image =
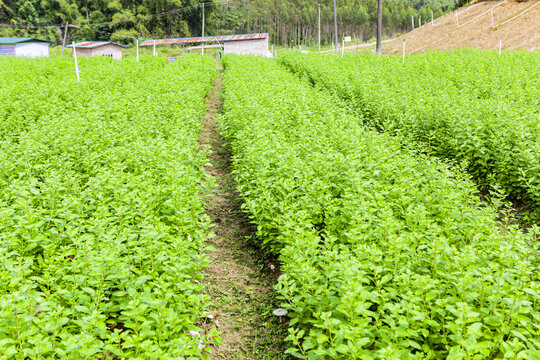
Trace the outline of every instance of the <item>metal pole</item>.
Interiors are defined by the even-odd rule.
[[[434,26],[434,20],[433,11],[431,10],[432,19],[431,24],[432,22],[432,26]]]
[[[321,50],[320,46],[321,40],[321,13],[320,15],[321,10],[321,6],[319,3],[318,8],[318,49],[319,53]]]
[[[377,39],[376,50],[377,56],[381,57],[382,49],[382,10],[383,2],[382,0],[378,0],[377,19]]]
[[[205,14],[204,7],[205,9],[205,4],[203,1],[202,6],[202,36],[204,39],[204,35],[205,19]],[[204,55],[204,40],[202,43],[202,55]],[[203,40],[202,38],[201,40]]]
[[[153,45],[153,56],[156,56],[156,41],[154,38]]]
[[[139,62],[139,47],[138,38],[137,36],[136,43],[136,61]]]
[[[77,59],[76,49],[74,40],[72,37],[72,45],[74,58],[76,71],[77,79],[78,82],[80,82],[80,77],[78,64]]]
[[[457,25],[459,26],[459,22],[457,9],[455,12],[456,20]]]
[[[68,31],[68,27],[69,23],[67,22],[66,22],[64,34],[63,40],[62,49],[61,55],[63,56],[67,33]]]
[[[491,15],[491,26],[494,27],[494,23],[493,12],[492,10],[490,11]]]
[[[335,32],[334,41],[335,51],[337,55],[338,53],[338,47],[339,47],[338,42],[338,38],[337,19],[337,15],[336,4],[336,0],[333,1],[334,11],[334,24]]]
[[[414,30],[415,29],[414,24],[414,16],[411,16],[412,24],[412,30]]]

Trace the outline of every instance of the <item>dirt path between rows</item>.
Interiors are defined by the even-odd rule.
[[[230,155],[218,128],[216,119],[223,103],[221,94],[222,86],[221,73],[216,80],[213,89],[207,99],[208,108],[203,121],[203,130],[200,137],[200,147],[209,150],[208,159],[211,165],[206,166],[205,171],[215,179],[215,187],[206,206],[206,212],[211,219],[213,226],[212,230],[215,235],[208,243],[216,249],[207,253],[209,265],[205,272],[204,288],[212,303],[210,310],[212,315],[204,326],[206,330],[215,325],[220,331],[223,342],[211,354],[211,359],[280,359],[283,352],[283,337],[284,329],[276,323],[271,314],[275,295],[272,286],[278,274],[274,266],[271,262],[261,260],[261,253],[253,246],[254,232],[248,220],[241,210],[234,182],[230,172]]]

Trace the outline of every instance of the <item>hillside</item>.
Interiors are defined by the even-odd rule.
[[[457,15],[459,26],[454,12],[435,20],[434,24],[429,23],[394,40],[383,45],[383,52],[389,54],[402,54],[402,39],[406,39],[406,53],[413,53],[437,49],[442,50],[465,47],[471,47],[483,49],[498,49],[501,37],[503,50],[511,50],[522,49],[533,51],[540,49],[540,1],[517,2],[508,0],[496,2],[492,1],[478,3],[459,9]],[[491,24],[491,10],[493,14],[493,28]]]

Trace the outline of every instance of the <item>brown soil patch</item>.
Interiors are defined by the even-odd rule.
[[[489,1],[473,4],[459,9],[457,13],[459,24],[464,26],[458,27],[455,13],[453,12],[435,20],[434,25],[428,23],[383,46],[383,52],[387,54],[402,54],[402,40],[406,38],[406,53],[424,52],[437,49],[444,50],[455,48],[472,47],[482,49],[499,49],[499,39],[502,38],[502,50],[513,50],[522,49],[530,51],[540,50],[540,5],[536,5],[540,0],[534,0],[523,2],[517,2],[510,0],[503,3],[492,10],[494,28],[491,24],[491,14],[489,10],[498,4],[498,1]],[[533,6],[534,7],[519,17],[502,25],[501,24]],[[464,24],[485,12],[488,12],[466,25]]]
[[[216,117],[223,102],[221,95],[222,80],[220,74],[215,82],[214,88],[207,98],[208,109],[203,121],[203,129],[199,141],[201,148],[209,151],[208,158],[211,165],[206,166],[205,170],[215,181],[215,187],[206,205],[206,212],[212,220],[214,237],[208,243],[216,249],[207,253],[209,265],[205,272],[204,288],[212,303],[210,311],[214,319],[207,319],[202,327],[208,330],[214,325],[220,330],[223,343],[216,348],[211,355],[212,359],[279,359],[284,350],[283,346],[284,330],[271,315],[275,295],[272,286],[279,274],[276,264],[261,260],[261,252],[253,245],[254,231],[245,215],[241,210],[233,178],[230,173],[229,153],[216,123]]]

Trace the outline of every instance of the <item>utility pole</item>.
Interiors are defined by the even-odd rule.
[[[318,50],[320,53],[321,49],[320,47],[321,43],[321,6],[319,3],[318,8]]]
[[[205,4],[203,1],[202,6],[202,36],[204,39],[204,35],[205,19]],[[204,55],[204,41],[205,40],[201,39],[202,40],[201,44],[202,48],[202,55]]]
[[[69,23],[67,21],[66,23],[64,33],[62,48],[62,54],[61,52],[62,57],[64,53],[64,50],[66,39],[67,34],[68,30]]]
[[[334,36],[335,50],[336,54],[338,54],[338,38],[337,19],[337,15],[336,4],[336,0],[333,1],[334,13],[334,22],[335,38]]]
[[[382,45],[382,0],[378,0],[377,17],[377,37],[376,50],[377,56],[381,57]]]

